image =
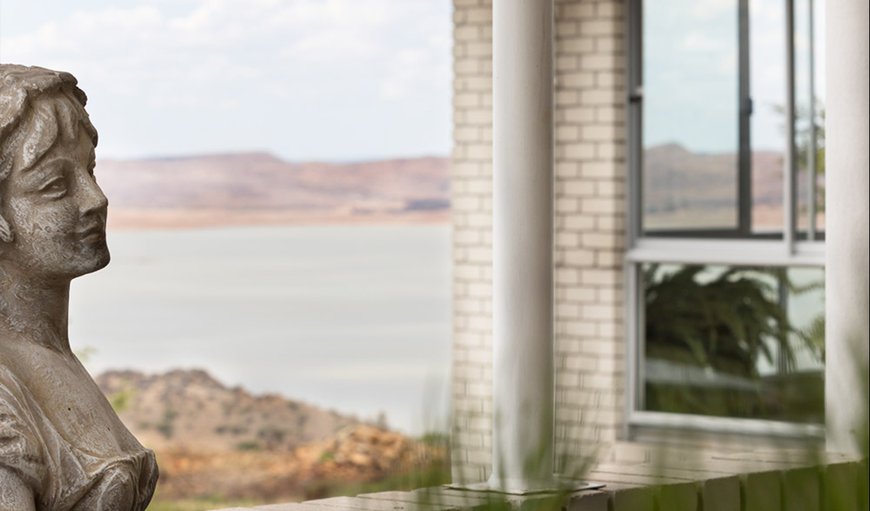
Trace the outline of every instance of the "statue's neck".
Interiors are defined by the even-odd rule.
[[[20,339],[42,345],[63,352],[70,351],[68,336],[69,281],[53,282],[44,282],[29,278],[23,272],[0,266],[0,329]]]

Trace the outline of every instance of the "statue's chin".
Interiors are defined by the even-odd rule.
[[[104,247],[100,252],[99,256],[95,258],[95,264],[93,269],[84,274],[92,273],[100,270],[106,267],[110,263],[111,259],[110,253],[108,249]]]
[[[75,278],[93,273],[106,267],[109,263],[111,259],[110,253],[107,247],[105,245],[93,251],[93,254],[90,254],[86,261],[83,261],[70,276],[70,278]]]

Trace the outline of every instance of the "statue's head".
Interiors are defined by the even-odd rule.
[[[103,268],[110,260],[105,238],[107,200],[93,177],[97,134],[85,110],[86,97],[71,74],[39,68],[0,64],[0,265],[7,270],[14,269],[47,282],[68,280]]]

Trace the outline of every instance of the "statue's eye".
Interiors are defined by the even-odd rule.
[[[59,198],[64,196],[67,191],[67,187],[65,179],[62,177],[58,176],[49,180],[43,185],[40,187],[39,191],[50,198]]]

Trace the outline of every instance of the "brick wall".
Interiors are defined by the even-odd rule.
[[[617,440],[622,429],[625,390],[623,260],[625,229],[625,95],[624,0],[556,0],[556,133],[555,234],[557,450],[572,457]],[[491,0],[454,0],[454,148],[452,158],[453,205],[454,315],[453,341],[454,481],[480,481],[488,477],[491,443],[491,261],[492,93]]]

